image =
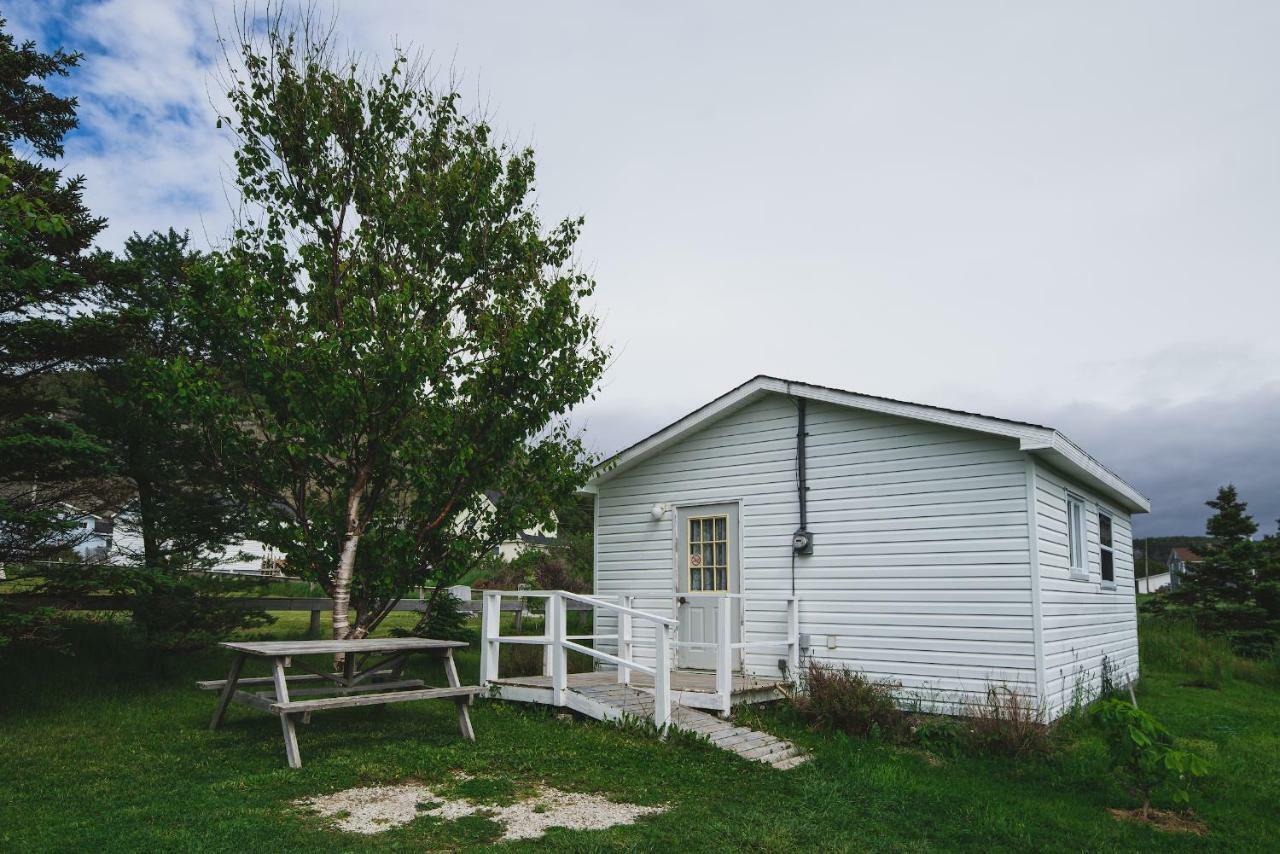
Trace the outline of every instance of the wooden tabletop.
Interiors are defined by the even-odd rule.
[[[327,654],[351,652],[408,651],[457,648],[469,646],[466,642],[420,638],[364,638],[348,640],[273,641],[247,642],[222,642],[221,646],[251,655],[272,657],[277,656],[297,656],[311,654]]]

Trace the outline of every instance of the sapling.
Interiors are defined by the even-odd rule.
[[[1188,751],[1176,749],[1172,734],[1151,715],[1122,700],[1112,698],[1101,700],[1095,709],[1095,717],[1101,725],[1107,739],[1113,769],[1127,776],[1134,790],[1142,800],[1142,819],[1149,820],[1153,792],[1165,787],[1176,804],[1187,804],[1190,799],[1190,786],[1193,780],[1208,773],[1208,763],[1201,757]]]

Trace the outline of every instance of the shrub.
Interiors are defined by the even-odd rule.
[[[139,568],[117,570],[113,580],[119,590],[131,594],[134,602],[131,615],[133,624],[144,644],[152,649],[165,650],[192,649],[216,643],[240,628],[256,628],[273,623],[276,619],[263,611],[248,609],[237,603],[237,598],[229,594],[246,588],[235,579],[216,578],[198,573],[152,571]]]
[[[460,607],[460,601],[446,589],[436,589],[420,619],[410,632],[405,633],[420,637],[443,640],[467,640],[471,637],[467,626],[468,614]]]
[[[895,693],[901,689],[900,684],[885,680],[875,680],[858,671],[810,660],[804,670],[804,690],[793,697],[793,703],[798,713],[816,728],[841,731],[853,736],[895,738],[905,732],[906,720],[896,703]]]
[[[1052,729],[1046,724],[1043,709],[1019,692],[1005,685],[988,685],[985,696],[977,703],[965,708],[970,727],[972,746],[978,752],[1017,757],[1049,754],[1053,747]]]
[[[1184,804],[1190,800],[1189,787],[1193,780],[1207,773],[1208,763],[1196,753],[1175,749],[1173,736],[1151,715],[1122,700],[1108,699],[1100,702],[1095,708],[1094,714],[1107,739],[1112,769],[1125,777],[1142,801],[1142,818],[1149,818],[1152,794],[1161,788],[1167,790],[1175,803]]]
[[[913,740],[920,748],[934,754],[955,757],[970,748],[972,733],[964,720],[958,717],[943,715],[922,715],[911,719],[910,729]]]

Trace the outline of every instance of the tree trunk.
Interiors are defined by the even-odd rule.
[[[135,479],[138,491],[139,503],[139,516],[143,549],[143,562],[145,567],[151,570],[159,569],[161,560],[160,547],[157,537],[154,515],[155,511],[154,485],[145,478]]]
[[[350,633],[350,603],[352,582],[357,551],[363,528],[360,519],[360,508],[368,478],[368,468],[360,468],[348,495],[346,513],[346,528],[338,563],[333,582],[333,610],[332,619],[333,637],[337,640],[346,639]]]

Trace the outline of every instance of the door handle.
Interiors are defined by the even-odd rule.
[[[687,598],[683,596],[679,596],[677,600],[679,605],[684,605],[688,604]]]

